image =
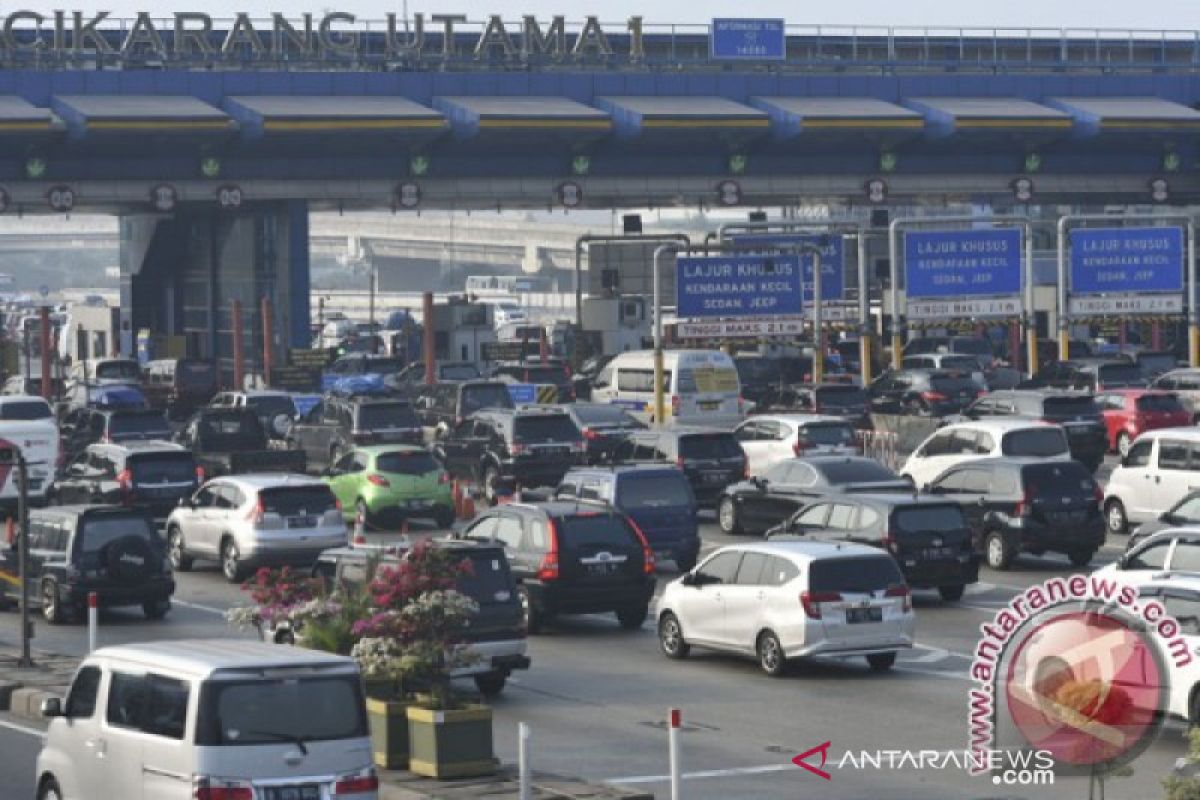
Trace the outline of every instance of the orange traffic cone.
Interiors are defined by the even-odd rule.
[[[472,520],[475,516],[475,506],[473,497],[469,494],[466,494],[463,499],[460,518],[464,520]]]
[[[352,545],[367,545],[365,533],[365,514],[361,512],[356,515],[354,533],[352,541]]]
[[[452,483],[452,502],[456,518],[461,518],[462,512],[463,494],[462,487],[458,479],[454,479]]]

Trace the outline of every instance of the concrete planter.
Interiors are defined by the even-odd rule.
[[[410,758],[408,713],[411,703],[407,700],[388,700],[368,698],[366,702],[374,762],[377,767],[393,770],[408,768]]]
[[[438,711],[412,706],[408,710],[408,732],[410,751],[409,770],[416,774],[440,779],[489,775],[495,772],[497,765],[493,752],[492,723],[492,709],[485,706],[468,706],[462,709]]]

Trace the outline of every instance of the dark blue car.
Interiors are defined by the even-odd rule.
[[[640,529],[657,556],[673,560],[680,572],[690,570],[696,563],[699,551],[699,541],[696,500],[686,476],[675,466],[650,464],[600,467],[575,468],[566,473],[555,492],[556,499],[572,498],[586,501],[591,500],[609,504],[628,515]]]

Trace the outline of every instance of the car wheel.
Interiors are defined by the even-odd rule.
[[[498,696],[503,690],[506,684],[508,675],[504,672],[490,672],[481,674],[474,675],[474,682],[479,692],[485,697],[490,698]]]
[[[49,625],[59,625],[67,621],[66,613],[58,594],[57,585],[54,581],[48,580],[43,582],[41,589],[42,615]]]
[[[951,602],[958,601],[963,597],[965,589],[965,585],[961,584],[955,585],[947,585],[938,587],[939,594],[944,601]]]
[[[519,585],[517,594],[521,605],[524,627],[527,635],[536,635],[542,631],[543,624],[543,615],[537,608],[530,595],[527,588]]]
[[[658,634],[661,648],[664,654],[669,658],[677,660],[685,658],[690,653],[690,646],[683,637],[681,626],[676,616],[670,612],[665,612],[660,619],[658,626]]]
[[[648,607],[645,605],[630,607],[619,609],[615,612],[620,626],[625,630],[636,630],[641,628],[648,616]]]
[[[1088,567],[1096,551],[1088,549],[1074,551],[1068,553],[1068,558],[1073,567],[1080,568]]]
[[[717,516],[720,529],[725,533],[733,535],[742,533],[737,513],[736,504],[733,497],[727,496],[722,498],[719,503]]]
[[[764,672],[773,678],[781,676],[786,672],[787,660],[778,638],[774,632],[768,630],[759,635],[756,648],[759,663]]]
[[[893,652],[869,654],[866,659],[871,670],[875,672],[882,672],[890,670],[896,661],[897,653]]]
[[[245,568],[240,559],[240,554],[237,546],[231,538],[226,538],[222,543],[220,551],[222,573],[230,583],[238,583],[243,580],[245,573]]]
[[[1125,431],[1118,434],[1116,445],[1117,451],[1122,458],[1127,457],[1131,444],[1131,438]]]
[[[489,505],[496,505],[498,495],[500,479],[500,474],[494,465],[489,465],[484,468],[482,476],[484,498]]]
[[[1014,549],[1003,534],[997,531],[992,531],[985,536],[984,547],[986,561],[989,567],[995,570],[1007,570],[1015,555]]]
[[[1123,504],[1120,500],[1113,498],[1105,505],[1105,513],[1106,523],[1109,531],[1115,534],[1125,534],[1128,530],[1128,521]]]
[[[364,530],[369,528],[369,524],[370,519],[369,510],[364,500],[360,498],[355,502],[355,526],[361,519]]]
[[[185,550],[181,531],[176,527],[172,526],[168,531],[168,558],[173,570],[180,572],[187,572],[192,568],[193,559],[185,554]]]
[[[38,789],[37,796],[37,800],[62,800],[63,796],[60,788],[56,780],[52,777],[48,777],[43,780]]]
[[[159,600],[145,601],[142,606],[145,615],[148,619],[155,620],[162,620],[171,609],[171,604],[169,599]]]

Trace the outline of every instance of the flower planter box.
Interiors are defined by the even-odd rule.
[[[410,755],[408,768],[413,773],[438,779],[481,776],[493,774],[499,764],[493,754],[492,721],[492,709],[485,706],[468,706],[462,709],[437,711],[410,705],[407,712]]]
[[[392,679],[368,678],[364,678],[364,688],[365,694],[368,699],[372,699],[388,701],[397,699],[403,694],[399,691],[398,682]]]
[[[410,700],[388,700],[368,698],[366,702],[368,715],[374,763],[382,769],[406,769],[409,765],[410,756],[408,719],[407,715],[410,707]]]

